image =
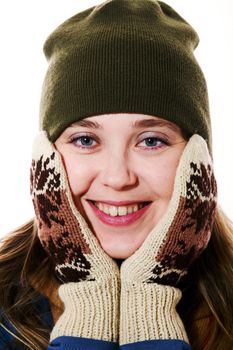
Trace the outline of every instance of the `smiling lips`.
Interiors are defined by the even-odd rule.
[[[150,206],[151,202],[147,202],[135,203],[130,205],[118,206],[114,205],[110,205],[105,202],[97,202],[88,201],[95,214],[103,223],[114,226],[121,226],[128,225],[134,222],[142,216],[147,210]],[[110,203],[116,203],[115,201]]]
[[[98,202],[94,202],[94,205],[100,210],[106,214],[107,214],[114,217],[117,216],[123,216],[136,212],[142,208],[147,204],[145,203],[143,203],[126,206],[114,206],[103,203]]]

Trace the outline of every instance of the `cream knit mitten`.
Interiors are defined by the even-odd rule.
[[[59,294],[64,304],[64,312],[58,320],[51,333],[51,341],[60,336],[72,336],[117,342],[119,330],[119,270],[117,265],[103,250],[81,214],[78,211],[73,201],[71,193],[61,157],[44,132],[41,132],[34,142],[33,151],[33,158],[31,170],[31,190],[40,240],[43,246],[53,261],[56,275],[62,284],[59,288]]]
[[[166,212],[137,251],[122,263],[121,270],[120,334],[120,345],[149,340],[181,340],[189,342],[181,320],[176,310],[177,305],[182,295],[177,285],[186,274],[189,266],[207,246],[211,234],[216,204],[216,184],[213,172],[212,163],[206,143],[200,135],[193,135],[187,144],[181,157],[176,173],[173,194]]]

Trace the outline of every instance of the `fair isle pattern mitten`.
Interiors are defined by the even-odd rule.
[[[64,304],[65,310],[52,331],[51,340],[59,336],[76,336],[111,341],[117,341],[118,337],[119,281],[119,270],[115,262],[103,251],[96,238],[89,228],[85,220],[76,207],[73,201],[65,170],[59,153],[48,139],[45,132],[41,132],[35,140],[33,147],[33,157],[31,169],[31,191],[38,230],[38,235],[42,245],[50,256],[54,264],[55,274],[62,283],[59,289],[59,294]]]
[[[184,150],[177,168],[172,197],[166,212],[148,236],[139,249],[124,262],[121,267],[121,303],[120,326],[120,345],[138,341],[170,339],[188,342],[187,336],[180,318],[176,310],[177,305],[182,295],[177,285],[187,273],[188,268],[206,247],[210,238],[213,224],[216,205],[217,188],[213,172],[212,161],[205,141],[200,135],[192,135]]]

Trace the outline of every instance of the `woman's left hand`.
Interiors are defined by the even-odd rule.
[[[121,304],[120,327],[120,344],[126,344],[132,342],[145,340],[174,339],[188,341],[182,322],[176,310],[176,306],[181,297],[181,291],[176,287],[187,273],[188,268],[206,247],[210,238],[213,224],[216,204],[216,183],[213,173],[212,163],[206,143],[200,135],[193,135],[187,144],[182,155],[177,169],[172,197],[166,212],[137,251],[124,262],[121,267]]]

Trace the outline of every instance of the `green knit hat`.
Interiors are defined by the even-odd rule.
[[[78,120],[95,115],[113,113],[141,113],[164,118],[178,125],[190,135],[197,133],[205,139],[211,150],[211,126],[209,112],[208,94],[205,79],[200,67],[195,58],[193,52],[199,41],[198,35],[190,25],[176,12],[169,6],[161,1],[149,0],[108,0],[101,4],[77,14],[63,23],[49,36],[44,45],[44,51],[49,64],[42,91],[40,114],[40,121],[41,129],[46,130],[51,141],[55,141],[67,126]]]

